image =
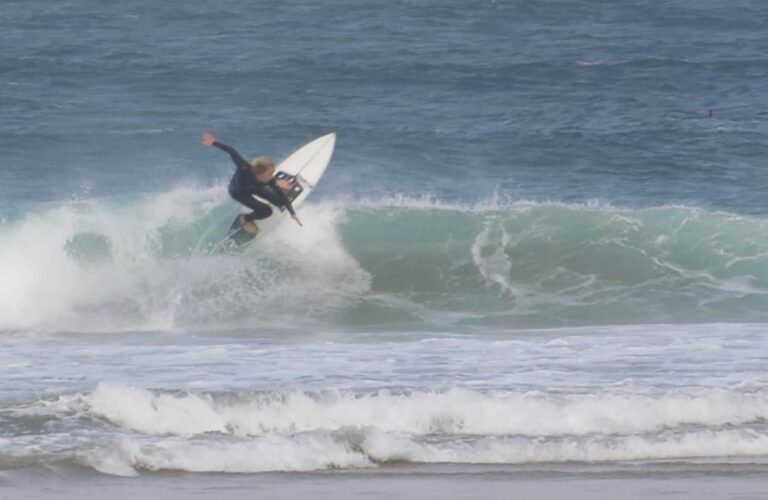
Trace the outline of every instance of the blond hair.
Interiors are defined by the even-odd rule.
[[[262,174],[270,170],[275,168],[275,162],[270,158],[265,156],[261,156],[250,161],[250,163],[252,168],[256,174]]]

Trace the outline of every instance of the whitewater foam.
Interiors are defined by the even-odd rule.
[[[218,442],[209,440],[200,442],[178,439],[165,439],[154,441],[144,441],[127,438],[105,448],[81,454],[78,460],[101,472],[114,475],[129,476],[137,475],[139,470],[157,471],[166,470],[197,472],[222,472],[235,473],[279,471],[309,471],[339,468],[361,468],[373,465],[365,456],[352,450],[347,443],[337,441],[329,436],[295,436],[290,438],[276,437],[265,437],[244,442]]]
[[[331,391],[319,393],[290,392],[242,395],[234,399],[218,399],[210,395],[154,393],[143,389],[101,384],[91,393],[63,400],[72,409],[85,411],[126,429],[157,435],[175,434],[188,436],[212,432],[244,436],[261,436],[270,434],[337,430],[347,428],[373,428],[383,431],[419,436],[440,435],[496,435],[543,436],[650,433],[693,425],[712,427],[749,424],[768,419],[768,394],[763,392],[741,393],[720,389],[691,393],[669,393],[657,395],[611,393],[560,396],[535,392],[480,392],[456,388],[443,392],[408,392],[400,394],[387,391],[365,394]]]
[[[298,232],[290,226],[277,229],[270,239],[240,255],[205,257],[207,247],[221,237],[219,233],[234,206],[222,189],[184,189],[116,203],[112,200],[71,204],[26,217],[0,229],[0,330],[17,329],[68,330],[85,331],[170,330],[184,326],[236,323],[256,315],[267,321],[269,313],[282,314],[289,310],[300,315],[329,311],[367,289],[368,278],[341,246],[336,228],[339,210],[319,207],[304,216],[308,226]]]
[[[408,436],[366,429],[361,431],[265,437],[229,442],[210,439],[193,441],[171,438],[152,440],[128,438],[76,456],[78,461],[106,474],[129,476],[145,471],[172,471],[250,473],[274,471],[308,471],[333,469],[368,468],[392,462],[474,464],[503,464],[507,465],[541,463],[700,460],[728,461],[734,459],[761,462],[768,453],[768,437],[750,430],[694,431],[683,433],[666,433],[653,436],[620,436],[560,437],[548,439],[519,437],[466,438],[454,441],[418,440]]]
[[[652,393],[549,394],[537,391],[477,391],[455,388],[444,391],[300,392],[185,393],[157,391],[102,383],[92,392],[68,396],[44,404],[47,417],[98,423],[98,429],[9,437],[6,443],[18,461],[44,453],[67,456],[108,475],[136,475],[144,471],[238,472],[301,471],[371,467],[392,462],[479,464],[504,464],[678,460],[763,460],[768,454],[768,438],[761,426],[768,416],[768,395],[763,391],[743,392],[721,389],[706,389]]]

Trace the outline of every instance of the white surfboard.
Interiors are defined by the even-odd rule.
[[[327,168],[334,150],[336,134],[331,132],[304,145],[289,156],[277,166],[275,177],[279,179],[284,179],[291,183],[292,189],[286,193],[295,209],[299,207],[315,187]],[[223,249],[237,247],[245,244],[251,239],[234,224],[227,236],[212,249],[211,254]],[[284,222],[286,218],[287,212],[273,206],[273,215],[267,219],[255,222],[259,229],[258,236]],[[250,209],[242,205],[240,213],[249,213]],[[257,200],[270,204],[267,200],[256,197]]]

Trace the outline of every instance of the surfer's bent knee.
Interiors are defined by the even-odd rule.
[[[269,206],[265,205],[264,207],[246,214],[243,216],[246,221],[250,221],[261,220],[268,218],[273,215],[273,209]]]

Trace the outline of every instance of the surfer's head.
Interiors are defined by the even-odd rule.
[[[271,178],[274,173],[276,168],[275,163],[270,157],[262,156],[254,159],[250,162],[253,175],[259,178]]]

